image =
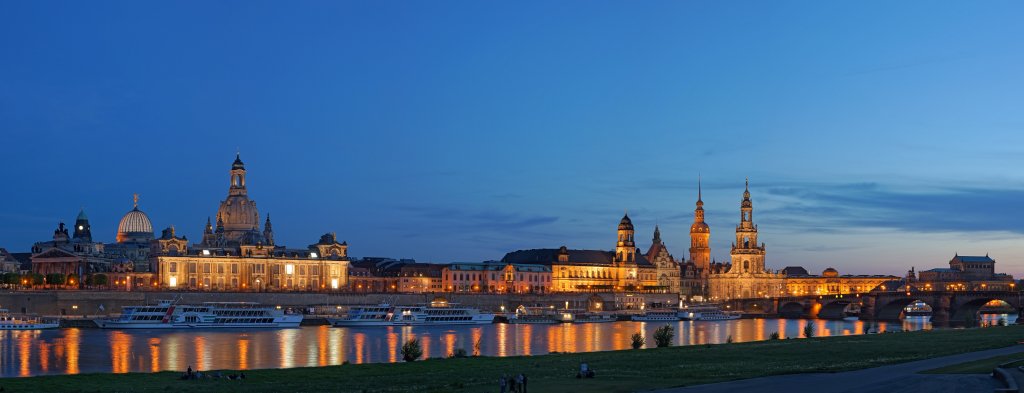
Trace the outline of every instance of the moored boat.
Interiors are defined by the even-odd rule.
[[[301,314],[285,312],[278,308],[247,302],[210,302],[199,305],[189,305],[177,304],[173,301],[163,300],[156,305],[146,306],[125,306],[121,315],[116,318],[99,319],[95,321],[99,327],[113,329],[173,329],[196,328],[273,328],[298,327],[303,319]]]
[[[0,309],[0,330],[30,330],[53,329],[59,327],[59,322],[53,321],[47,321],[34,316],[17,316],[10,314],[7,309]]]
[[[330,324],[337,327],[384,326],[439,325],[464,325],[487,324],[493,323],[496,314],[481,311],[475,308],[460,306],[456,303],[435,300],[428,304],[411,306],[392,306],[388,304],[381,304],[374,306],[363,306],[353,307],[345,317],[337,319],[329,319]]]
[[[678,311],[674,310],[648,310],[643,313],[631,316],[631,320],[648,322],[653,321],[679,321]]]
[[[715,321],[740,319],[742,317],[742,313],[733,311],[724,311],[719,307],[715,305],[704,305],[702,306],[696,306],[686,307],[678,312],[679,318],[683,320],[694,321]]]

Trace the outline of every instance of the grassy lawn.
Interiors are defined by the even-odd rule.
[[[1024,365],[1024,354],[1013,354],[1009,355],[997,356],[991,358],[968,362],[952,365],[922,372],[924,374],[989,374],[998,365],[1010,362],[1016,362],[1012,365]]]
[[[94,374],[3,379],[0,383],[5,392],[46,391],[63,392],[112,392],[116,391],[169,392],[498,392],[498,379],[502,373],[526,373],[530,392],[626,392],[792,373],[843,371],[1013,345],[1024,336],[1024,325],[979,329],[928,331],[840,337],[767,341],[745,343],[519,357],[490,357],[428,360],[414,363],[349,365],[313,368],[250,370],[244,382],[223,380],[180,381],[177,373]],[[586,361],[597,372],[597,379],[574,379],[580,361]]]

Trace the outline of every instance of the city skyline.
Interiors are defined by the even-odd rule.
[[[1024,96],[1023,53],[1013,50],[1024,29],[1015,19],[1022,5],[998,1],[983,8],[931,3],[797,4],[684,4],[665,2],[642,8],[613,3],[461,6],[325,4],[282,9],[255,2],[246,8],[213,5],[203,14],[181,5],[82,4],[48,7],[28,3],[0,5],[0,44],[13,60],[0,65],[0,126],[11,148],[0,154],[9,191],[0,196],[0,247],[23,252],[85,207],[98,239],[111,242],[135,192],[157,230],[173,225],[195,243],[224,193],[229,163],[238,149],[249,167],[252,196],[273,219],[279,243],[302,247],[328,231],[349,242],[354,256],[382,256],[440,262],[497,259],[511,250],[565,246],[581,249],[612,249],[612,231],[625,209],[631,213],[642,249],[648,245],[656,223],[675,258],[685,257],[700,174],[714,259],[727,261],[745,178],[750,176],[752,198],[771,270],[799,264],[814,273],[833,266],[844,274],[895,274],[945,265],[953,255],[992,255],[1001,272],[1024,275],[1020,227],[1013,212],[1024,193],[1024,177],[1012,171],[1022,158],[1024,117],[1016,107]],[[932,17],[917,17],[924,6]]]

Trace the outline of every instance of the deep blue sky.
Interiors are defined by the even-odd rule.
[[[800,264],[815,272],[832,265],[844,273],[894,273],[945,265],[953,254],[991,254],[1004,272],[1023,275],[1024,135],[1024,4],[1017,2],[656,2],[591,1],[225,2],[0,2],[0,168],[0,247],[25,252],[33,241],[49,239],[58,220],[70,222],[84,205],[99,239],[111,242],[135,192],[158,230],[172,224],[194,240],[227,192],[229,166],[239,148],[249,170],[249,189],[262,214],[271,213],[279,243],[301,248],[331,230],[350,243],[352,255],[406,257],[438,262],[498,259],[507,251],[539,247],[612,248],[618,219],[627,208],[646,249],[656,221],[675,257],[685,257],[698,173],[702,174],[715,259],[727,259],[745,176],[750,176],[755,212],[772,269]]]

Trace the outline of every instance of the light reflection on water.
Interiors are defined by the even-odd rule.
[[[454,327],[418,327],[334,328],[322,326],[272,330],[225,330],[191,331],[68,329],[37,331],[0,331],[0,377],[49,374],[75,374],[83,372],[151,372],[167,370],[181,371],[190,366],[199,370],[222,369],[244,370],[248,369],[338,365],[343,363],[394,362],[401,360],[400,350],[402,343],[411,338],[420,338],[424,357],[445,357],[461,348],[473,355],[479,342],[479,355],[490,356],[534,355],[555,352],[580,352],[629,349],[631,335],[638,330],[646,337],[648,346],[654,346],[653,332],[665,324],[660,322],[624,322],[539,325],[516,325],[500,324]],[[675,330],[674,345],[711,344],[763,340],[778,331],[780,338],[800,338],[806,325],[812,325],[816,336],[822,337],[892,331],[931,329],[928,317],[909,317],[901,323],[788,319],[748,319],[714,322],[681,321],[672,323]],[[997,324],[1000,318],[1014,324],[1016,315],[985,314],[979,322],[983,324]]]

